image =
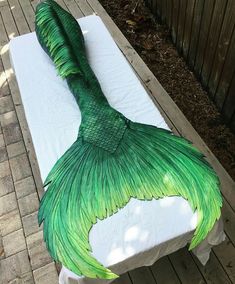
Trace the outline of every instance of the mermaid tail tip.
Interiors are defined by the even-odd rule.
[[[110,153],[85,141],[80,137],[55,164],[47,179],[48,189],[41,202],[39,213],[39,221],[44,223],[44,234],[48,249],[54,259],[60,261],[65,266],[77,274],[93,278],[99,278],[112,279],[118,276],[104,267],[91,255],[91,248],[89,244],[89,231],[98,219],[103,219],[115,213],[126,205],[131,197],[143,200],[159,199],[168,196],[181,196],[189,202],[193,211],[198,210],[198,224],[189,248],[192,249],[200,243],[206,236],[220,216],[220,209],[222,205],[222,200],[219,188],[218,178],[213,170],[204,159],[202,154],[185,139],[175,136],[168,131],[154,127],[130,122],[128,127],[115,153]]]

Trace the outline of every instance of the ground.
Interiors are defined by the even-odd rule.
[[[103,6],[145,62],[153,73],[193,126],[234,180],[235,178],[235,134],[227,127],[215,105],[192,72],[189,69],[183,58],[178,53],[172,42],[169,29],[164,25],[160,24],[145,5],[144,0],[139,1],[133,0],[99,0]]]

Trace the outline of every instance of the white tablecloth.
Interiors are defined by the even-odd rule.
[[[180,197],[170,197],[159,200],[143,201],[131,199],[127,206],[112,216],[94,225],[89,236],[94,256],[107,267],[112,267],[113,271],[120,274],[137,267],[153,264],[158,258],[175,251],[186,245],[191,238],[197,221],[197,216],[190,208],[187,201]],[[80,113],[77,105],[65,82],[57,75],[53,64],[49,58],[44,52],[37,41],[35,32],[12,39],[10,43],[10,50],[12,62],[18,82],[27,120],[38,160],[41,174],[43,181],[56,161],[76,139],[80,121]],[[80,19],[79,22],[83,31],[90,63],[101,84],[103,90],[111,105],[133,121],[149,124],[168,129],[163,118],[151,100],[123,55],[116,45],[100,18],[94,15]],[[208,238],[194,251],[203,264],[208,260],[211,245],[219,244],[224,238],[222,223],[218,222]],[[71,279],[77,283],[108,283],[107,281],[91,280],[79,277],[63,267],[60,276],[60,283],[70,283]]]

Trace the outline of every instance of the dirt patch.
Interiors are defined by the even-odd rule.
[[[128,0],[100,0],[100,2],[124,34],[134,48],[142,58],[190,122],[208,146],[235,181],[235,134],[225,125],[221,116],[215,105],[210,99],[186,64],[184,60],[178,53],[171,40],[170,32],[166,26],[158,23],[144,3],[144,1]]]

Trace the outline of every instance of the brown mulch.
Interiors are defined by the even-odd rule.
[[[184,60],[178,53],[171,40],[170,32],[165,25],[159,24],[145,5],[143,0],[139,1],[135,0],[100,0],[100,2],[124,34],[134,48],[142,58],[168,93],[178,106],[208,146],[235,181],[235,134],[225,125],[221,116],[215,105],[210,99],[206,92],[202,88],[199,82],[187,66]]]

